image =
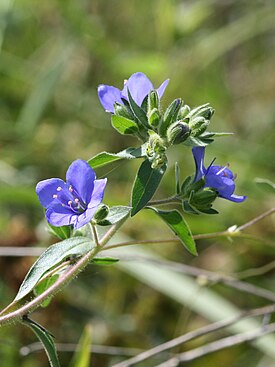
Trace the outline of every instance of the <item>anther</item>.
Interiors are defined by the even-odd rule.
[[[70,199],[68,202],[68,205],[71,205],[72,203],[72,201]]]
[[[55,199],[59,196],[56,194],[52,195],[53,198]]]
[[[73,188],[70,184],[69,189],[70,190],[68,191],[73,192]]]
[[[77,198],[75,198],[74,201],[75,203],[79,203],[79,199]]]
[[[61,186],[57,187],[57,191],[61,191],[63,189],[60,187]]]

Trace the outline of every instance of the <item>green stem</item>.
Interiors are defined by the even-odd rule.
[[[147,206],[154,205],[161,205],[166,204],[179,203],[181,202],[181,198],[180,200],[178,195],[174,196],[164,199],[149,201],[147,204]]]
[[[18,321],[25,315],[33,311],[39,307],[48,297],[52,296],[61,290],[86,267],[93,257],[99,253],[107,243],[114,235],[124,222],[127,218],[114,225],[110,228],[100,240],[97,247],[95,247],[83,256],[73,265],[65,272],[61,275],[55,283],[38,296],[26,304],[20,307],[16,310],[4,315],[0,317],[0,326],[13,322]],[[7,309],[11,306],[10,305],[5,308]]]

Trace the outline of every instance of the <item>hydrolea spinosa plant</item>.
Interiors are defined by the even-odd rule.
[[[175,98],[165,110],[161,105],[161,99],[170,80],[165,80],[156,90],[145,74],[139,72],[132,75],[120,88],[101,84],[98,88],[99,100],[106,112],[111,113],[111,123],[119,134],[135,136],[140,143],[137,147],[130,147],[118,153],[102,152],[87,161],[77,159],[68,168],[65,181],[58,178],[45,179],[37,184],[36,191],[41,204],[45,209],[50,232],[61,241],[49,247],[37,260],[27,274],[12,304],[3,311],[0,317],[1,324],[18,319],[31,328],[42,342],[48,354],[51,366],[60,366],[51,336],[46,330],[28,317],[29,312],[42,305],[46,306],[52,296],[73,278],[87,265],[92,262],[102,263],[119,261],[116,259],[108,259],[99,254],[124,222],[146,207],[164,221],[191,254],[197,255],[197,249],[184,213],[199,214],[218,214],[213,205],[216,199],[221,198],[237,203],[243,202],[247,197],[235,195],[235,176],[227,166],[218,166],[211,163],[207,168],[204,163],[205,148],[214,142],[215,138],[229,134],[209,131],[209,125],[215,110],[207,103],[191,109],[181,98]],[[107,179],[96,179],[95,169],[123,159],[141,159],[141,164],[134,180],[129,207],[119,205],[110,207],[102,202]],[[183,149],[192,149],[195,164],[193,174],[181,181],[179,168],[176,162],[168,162],[167,151],[174,145],[181,145]],[[175,192],[167,198],[152,200],[169,165],[175,164]],[[156,206],[169,204],[169,210],[160,210]],[[100,232],[104,235],[98,234],[98,227],[102,227]]]

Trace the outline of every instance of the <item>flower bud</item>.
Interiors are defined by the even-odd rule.
[[[160,120],[160,116],[159,112],[157,108],[154,108],[154,109],[147,113],[148,121],[151,126],[156,127],[159,125]]]
[[[183,120],[189,113],[191,109],[190,108],[187,104],[183,106],[179,109],[179,111],[177,117],[178,120]]]
[[[206,108],[210,108],[210,104],[209,103],[205,103],[207,104],[204,104],[193,109],[189,112],[188,117],[189,117],[192,118],[190,117],[200,116],[200,112],[204,109]]]
[[[148,113],[155,109],[159,110],[159,99],[158,94],[156,90],[152,90],[149,94],[148,99]]]
[[[218,195],[217,191],[211,188],[204,188],[204,189],[197,192],[193,195],[190,203],[195,206],[201,207],[201,208],[205,207],[209,207],[217,197]]]
[[[106,218],[109,212],[109,208],[108,206],[104,204],[100,204],[95,214],[94,215],[93,220],[95,220],[97,222],[101,221]]]
[[[163,120],[160,127],[160,132],[161,136],[165,136],[166,132],[168,128],[172,123],[176,121],[179,110],[181,108],[182,104],[182,100],[180,99],[175,99],[168,107],[165,112],[163,118]]]
[[[201,124],[198,128],[192,130],[192,135],[196,137],[198,137],[205,132],[209,124],[209,120],[205,120],[205,122]]]
[[[167,139],[169,144],[172,145],[179,144],[185,141],[189,136],[191,132],[191,131],[188,124],[180,121],[177,121],[170,125],[167,131]]]
[[[129,110],[128,111],[127,107],[120,104],[116,102],[114,105],[114,109],[115,115],[117,115],[123,117],[124,117],[130,120],[134,120],[133,116]]]

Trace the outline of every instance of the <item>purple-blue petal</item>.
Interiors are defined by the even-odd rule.
[[[73,213],[70,209],[64,207],[63,208],[61,204],[55,204],[53,205],[47,209],[46,213],[46,217],[49,223],[54,226],[59,227],[59,226],[75,224],[77,219],[77,214]]]
[[[121,91],[117,88],[112,86],[104,85],[103,84],[98,86],[98,96],[100,101],[106,112],[109,112],[114,113],[114,104],[117,102],[123,105],[123,102],[121,98]]]
[[[104,192],[107,182],[107,178],[103,179],[97,180],[94,181],[94,189],[89,203],[88,204],[88,209],[97,208],[102,201],[103,200]]]
[[[77,193],[76,193],[79,197],[84,203],[88,204],[91,198],[94,187],[94,181],[96,177],[95,173],[87,162],[79,159],[73,162],[69,167],[66,174],[67,185],[72,185],[73,189],[75,189]]]
[[[167,86],[169,82],[169,79],[168,79],[164,81],[157,90],[157,92],[160,99],[164,93]]]
[[[97,206],[92,208],[87,208],[85,212],[81,213],[77,218],[77,219],[74,225],[75,229],[77,229],[85,225],[91,221],[94,215],[97,210]]]
[[[205,148],[203,147],[193,147],[192,150],[193,155],[195,162],[196,168],[196,172],[195,176],[194,181],[195,182],[201,179],[204,175],[206,170],[204,166],[204,160]]]
[[[53,195],[58,194],[57,188],[60,187],[63,189],[67,186],[66,185],[64,181],[58,178],[50,178],[52,179],[47,179],[39,182],[36,187],[36,192],[38,196],[39,200],[43,207],[47,208],[52,204],[54,200]]]
[[[233,194],[231,196],[226,198],[227,199],[234,202],[242,202],[248,197],[246,196],[240,196]]]
[[[235,185],[234,181],[226,177],[222,176],[207,174],[206,176],[206,180],[205,187],[209,187],[214,188],[219,192],[219,196],[226,198],[231,196],[233,193],[235,189]]]
[[[127,100],[128,100],[128,88],[132,97],[136,103],[137,103],[140,107],[144,99],[149,93],[150,91],[154,89],[152,82],[149,79],[145,74],[141,72],[137,72],[137,73],[132,74],[128,80],[126,82],[122,91],[122,97]]]

